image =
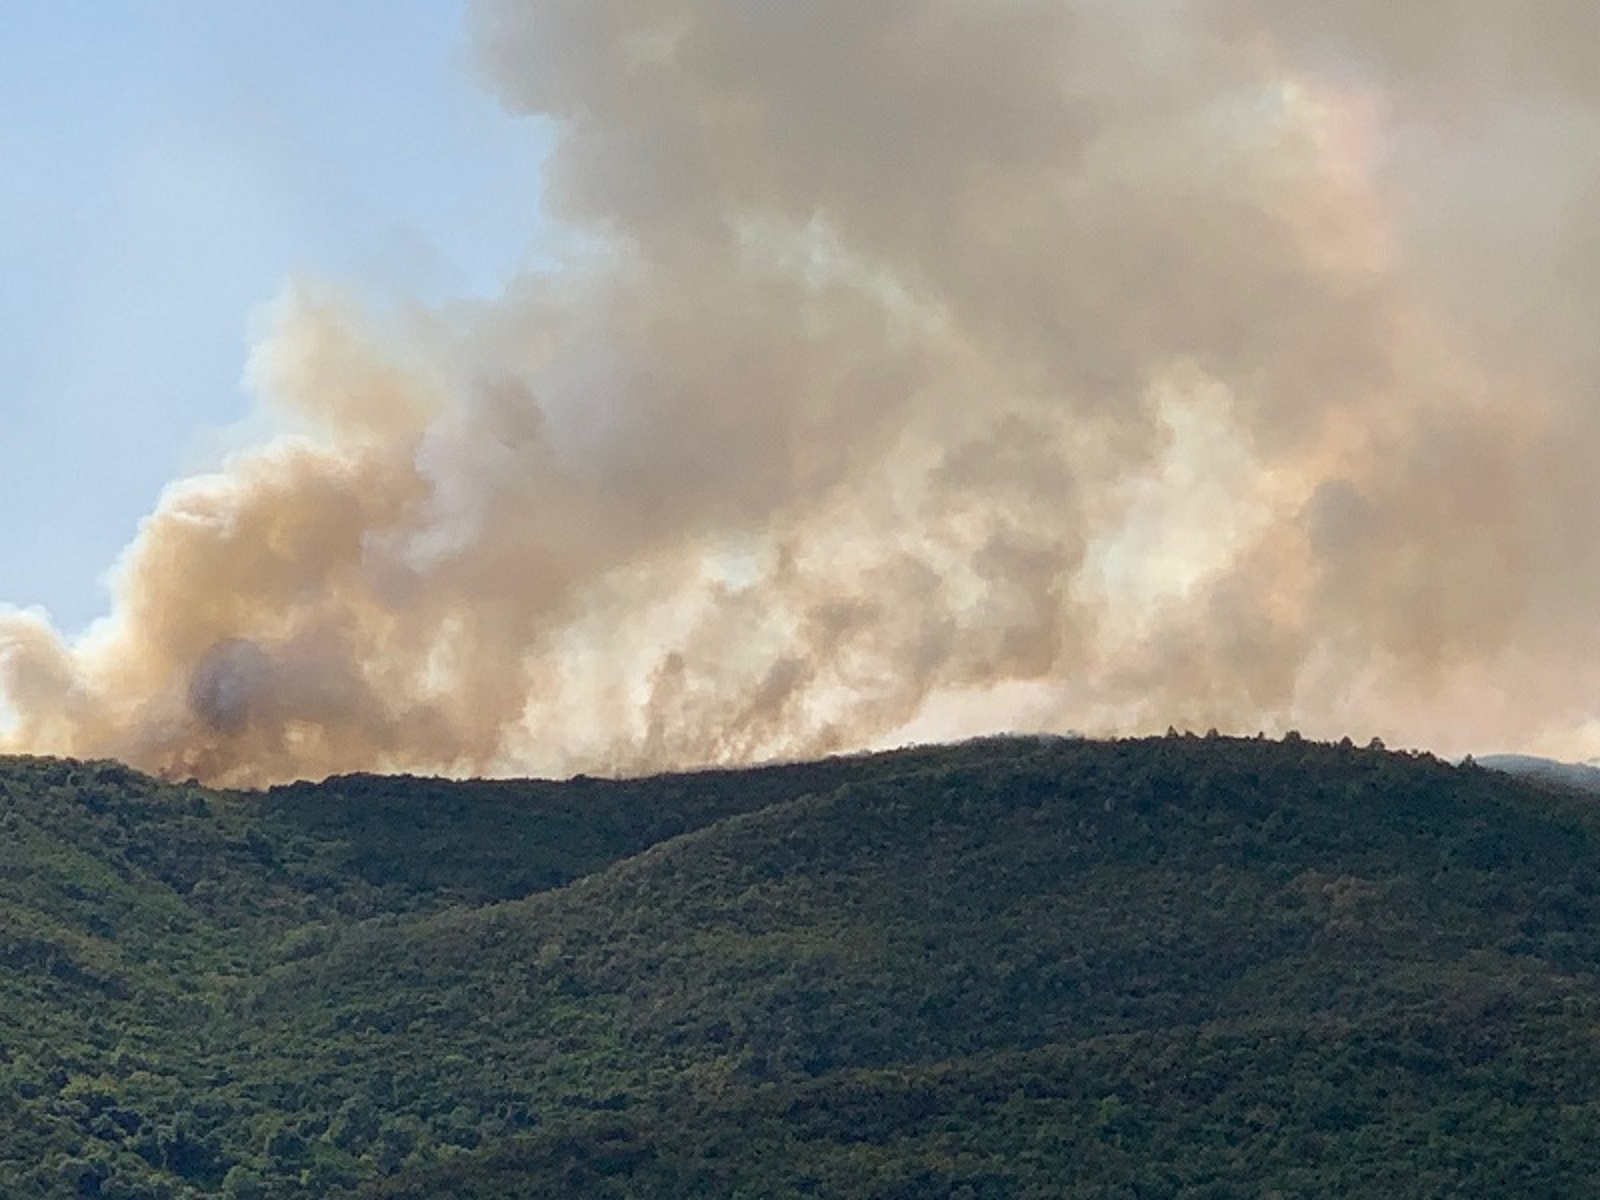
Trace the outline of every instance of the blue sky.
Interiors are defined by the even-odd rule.
[[[375,300],[492,294],[539,249],[539,169],[551,132],[537,122],[509,117],[474,76],[459,3],[435,0],[5,0],[0,5],[0,603],[44,606],[63,629],[78,630],[109,607],[101,579],[168,481],[207,463],[221,429],[242,419],[250,401],[240,384],[253,317],[294,275],[333,280]]]

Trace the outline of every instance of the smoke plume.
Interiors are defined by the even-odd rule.
[[[1103,732],[1186,726],[1371,734],[1448,751],[1502,744],[1575,756],[1600,751],[1600,670],[1592,598],[1600,594],[1600,342],[1600,10],[1588,0],[1350,0],[1007,0],[478,0],[469,19],[484,74],[513,113],[551,117],[561,132],[540,202],[566,227],[559,266],[519,278],[497,302],[373,316],[323,284],[291,287],[248,367],[258,394],[294,432],[169,489],[119,564],[112,616],[69,645],[36,613],[0,614],[0,695],[16,716],[5,743],[37,752],[116,756],[150,769],[238,784],[363,768],[470,773],[641,769],[839,750],[1021,724]]]

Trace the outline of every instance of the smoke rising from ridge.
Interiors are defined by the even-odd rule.
[[[1455,6],[1250,0],[1127,5],[1101,0],[827,0],[767,5],[715,0],[478,0],[470,24],[486,76],[512,112],[554,117],[562,131],[543,201],[574,235],[563,267],[518,279],[498,302],[377,318],[317,284],[291,287],[248,369],[260,397],[300,430],[169,489],[118,567],[113,616],[70,646],[36,613],[0,613],[0,693],[17,718],[0,747],[121,758],[147,768],[237,783],[368,768],[463,772],[629,770],[850,749],[892,737],[1035,723],[1111,732],[1181,725],[1371,733],[1449,751],[1496,743],[1580,756],[1600,751],[1600,666],[1590,598],[1600,593],[1600,353],[1600,86],[1583,53],[1600,42],[1592,4],[1475,0]]]

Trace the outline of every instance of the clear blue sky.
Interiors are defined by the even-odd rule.
[[[166,483],[202,460],[217,431],[244,416],[248,399],[239,384],[252,316],[294,273],[332,280],[376,298],[489,295],[536,254],[539,237],[539,169],[550,130],[504,114],[473,74],[457,0],[0,0],[0,603],[45,606],[64,630],[78,630],[109,607],[101,578]]]

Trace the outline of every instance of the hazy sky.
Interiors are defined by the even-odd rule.
[[[1600,73],[1600,4],[1584,0],[471,0],[467,2],[0,3],[0,212],[7,235],[0,345],[0,749],[120,758],[150,770],[244,783],[373,768],[478,773],[624,771],[802,755],[1003,729],[1299,731],[1460,752],[1513,748],[1573,758],[1600,754]]]
[[[538,171],[549,133],[536,119],[512,119],[471,72],[460,4],[448,0],[6,0],[0,7],[0,477],[0,601],[45,607],[70,632],[105,612],[110,602],[100,580],[170,479],[213,462],[237,438],[221,432],[246,416],[248,400],[240,387],[253,317],[296,274],[334,280],[378,302],[494,293],[538,246]]]

